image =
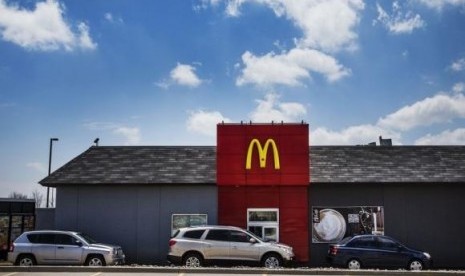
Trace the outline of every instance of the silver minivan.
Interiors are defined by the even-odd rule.
[[[202,226],[198,227],[180,228],[169,241],[169,247],[168,260],[174,264],[180,264],[190,267],[197,267],[202,266],[208,262],[232,262],[249,263],[247,262],[257,263],[267,268],[275,268],[280,267],[293,261],[294,255],[292,247],[284,244],[271,242],[265,242],[253,234],[241,228],[230,226]]]
[[[18,237],[12,244],[8,256],[8,261],[21,266],[27,266],[47,264],[50,265],[77,265],[100,266],[122,264],[125,262],[125,256],[120,246],[103,244],[98,243],[87,235],[78,232],[66,231],[43,230],[41,231],[33,231],[25,232]]]

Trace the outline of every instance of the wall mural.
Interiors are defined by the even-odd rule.
[[[312,243],[330,243],[337,242],[346,237],[363,234],[384,234],[384,208],[381,206],[353,206],[349,207],[312,207]]]

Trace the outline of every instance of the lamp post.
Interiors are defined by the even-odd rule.
[[[49,155],[49,164],[48,171],[48,175],[49,177],[51,173],[51,169],[52,151],[53,141],[57,141],[60,139],[56,138],[50,138]],[[47,190],[46,207],[49,208],[49,198],[50,188],[48,185]]]

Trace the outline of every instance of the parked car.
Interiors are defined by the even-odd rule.
[[[169,242],[169,248],[168,259],[171,263],[184,265],[190,267],[199,267],[211,262],[224,262],[257,263],[267,268],[275,268],[280,267],[293,261],[294,255],[292,247],[284,244],[263,241],[258,237],[251,233],[238,227],[226,226],[204,226],[202,227],[193,227],[178,229]]]
[[[52,265],[76,265],[99,266],[122,264],[125,262],[125,256],[121,247],[114,245],[110,245],[98,243],[87,235],[82,233],[67,231],[47,231],[33,231],[25,232],[18,237],[12,244],[8,256],[8,260],[16,265],[25,266],[40,265],[45,264]]]
[[[356,269],[372,267],[375,268],[403,268],[411,270],[418,270],[427,269],[432,267],[432,259],[430,254],[409,248],[390,237],[378,235],[359,235],[361,236],[348,237],[336,244],[329,245],[329,249],[327,258],[331,265],[342,267],[346,267],[350,269]]]

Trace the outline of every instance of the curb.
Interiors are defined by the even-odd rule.
[[[201,274],[243,274],[274,275],[282,274],[291,275],[307,275],[309,274],[316,275],[393,275],[397,276],[404,275],[411,275],[412,273],[423,276],[460,275],[465,275],[465,271],[423,271],[413,272],[402,270],[351,270],[311,268],[307,269],[289,269],[235,268],[196,268],[174,267],[142,267],[120,266],[98,267],[76,266],[45,266],[27,267],[5,266],[0,266],[0,272],[85,272],[131,273],[156,273]]]

